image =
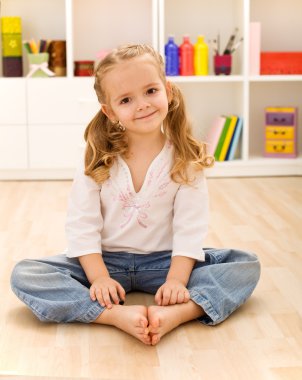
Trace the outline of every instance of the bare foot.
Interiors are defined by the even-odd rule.
[[[177,327],[181,324],[186,322],[197,318],[204,314],[204,310],[192,301],[190,301],[186,303],[172,305],[164,306],[159,306],[153,305],[148,307],[148,315],[150,336],[152,345],[156,345],[164,335]]]
[[[147,314],[147,307],[142,305],[131,305],[129,306],[113,305],[112,309],[107,309],[93,322],[97,323],[111,325],[116,327],[133,336],[147,345],[151,345],[151,338],[149,334]]]

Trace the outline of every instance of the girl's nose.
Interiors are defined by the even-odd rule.
[[[143,100],[139,102],[137,109],[137,111],[141,111],[145,109],[150,107],[150,103],[147,102]]]

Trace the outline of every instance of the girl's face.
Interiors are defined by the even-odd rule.
[[[102,104],[102,110],[113,123],[119,121],[121,125],[125,127],[128,135],[134,134],[139,135],[151,133],[160,130],[161,125],[168,112],[168,99],[170,92],[169,82],[165,85],[159,75],[159,74],[152,57],[146,56],[137,57],[121,63],[105,74],[103,81],[103,85],[105,90],[107,104]]]

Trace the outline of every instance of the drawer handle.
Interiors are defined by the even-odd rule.
[[[274,151],[279,152],[283,152],[286,148],[286,146],[284,145],[279,146],[281,145],[277,146],[279,145],[277,145],[274,145],[273,147]]]
[[[280,118],[274,117],[273,121],[274,119],[274,122],[280,122],[278,121],[283,122],[287,121],[286,120],[286,118],[283,118],[285,117],[278,119]]]
[[[274,130],[273,133],[275,135],[279,135],[277,134],[284,135],[287,133],[284,131],[278,131]]]

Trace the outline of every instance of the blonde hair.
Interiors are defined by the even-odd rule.
[[[174,162],[170,174],[173,181],[180,183],[190,183],[190,179],[188,173],[188,165],[192,165],[197,171],[212,166],[214,162],[214,158],[206,154],[206,144],[202,142],[198,142],[192,135],[191,126],[187,117],[184,100],[180,90],[174,83],[171,83],[171,100],[169,104],[168,113],[163,123],[163,131],[166,136],[174,146]],[[85,160],[85,174],[94,179],[97,183],[101,183],[109,178],[109,171],[118,155],[127,155],[128,149],[128,145],[126,135],[118,124],[113,124],[104,113],[100,110],[88,125],[84,135],[86,143]],[[121,62],[145,55],[150,55],[158,68],[159,75],[163,83],[166,84],[164,61],[159,53],[157,52],[149,45],[140,44],[138,45],[126,45],[114,50],[101,61],[96,68],[95,73],[95,80],[94,87],[100,104],[106,103],[106,95],[102,85],[102,81],[108,71],[112,69]]]

